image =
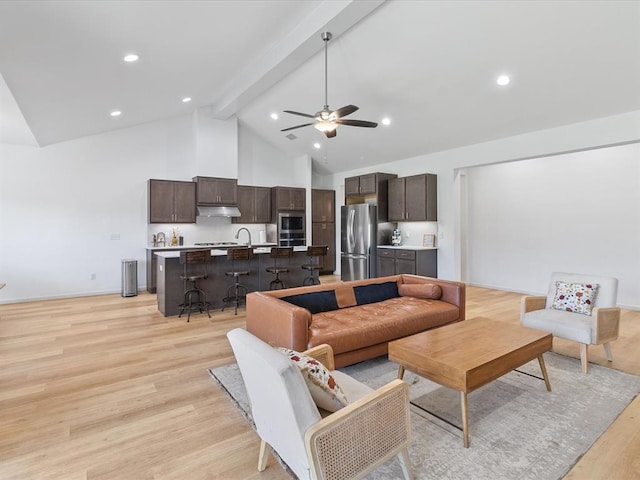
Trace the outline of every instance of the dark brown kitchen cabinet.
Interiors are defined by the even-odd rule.
[[[388,249],[379,248],[377,252],[378,256],[378,276],[383,277],[395,275],[395,254],[393,250]]]
[[[326,274],[330,274],[334,272],[336,267],[335,262],[336,252],[335,223],[335,190],[312,189],[312,245],[328,245],[328,251],[323,260],[323,268],[320,273]]]
[[[373,173],[352,177],[345,178],[345,196],[377,194],[379,191],[379,186],[381,182],[385,181],[389,178],[394,178],[397,176],[393,174],[376,173]]]
[[[414,250],[409,248],[403,249],[379,247],[377,251],[378,261],[378,276],[385,276],[403,274],[412,274],[429,277],[437,278],[437,249],[416,249]]]
[[[312,189],[312,222],[335,222],[335,190]]]
[[[406,250],[395,250],[395,270],[396,274],[417,274],[416,257],[416,251]]]
[[[336,242],[335,237],[335,224],[331,222],[312,222],[312,245],[327,245],[328,247],[327,255],[322,260],[323,269],[319,273],[326,274],[332,274],[335,270],[335,257],[336,259],[335,246]]]
[[[433,174],[418,175],[388,180],[389,221],[395,222],[402,221],[437,221],[437,176]]]
[[[149,223],[196,223],[196,184],[192,182],[150,179],[148,183],[148,201]]]
[[[306,208],[306,188],[285,187],[279,186],[277,187],[272,187],[272,199],[275,210],[279,211],[288,210],[304,211]]]
[[[237,179],[210,177],[203,177],[199,176],[192,179],[197,183],[197,204],[202,205],[216,205],[233,206],[237,205]]]
[[[269,187],[237,186],[238,200],[238,208],[241,212],[241,216],[232,218],[232,223],[271,223],[271,190]]]
[[[360,195],[360,176],[345,178],[345,196]]]
[[[345,204],[373,203],[377,206],[378,222],[388,222],[388,181],[398,177],[394,174],[380,173],[372,173],[370,174],[345,178]]]

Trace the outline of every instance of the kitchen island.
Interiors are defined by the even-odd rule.
[[[179,278],[183,271],[183,267],[180,263],[180,251],[158,251],[154,252],[156,259],[157,301],[159,311],[166,316],[178,315],[184,294],[184,282]],[[220,309],[225,306],[223,300],[234,279],[224,273],[231,270],[231,262],[227,257],[226,249],[211,249],[211,261],[207,264],[208,274],[208,279],[198,281],[199,287],[205,292],[212,309]],[[240,282],[246,287],[248,292],[264,290],[269,290],[269,283],[274,279],[274,275],[266,271],[267,267],[273,266],[273,258],[269,257],[271,247],[258,247],[253,249],[255,254],[247,266],[245,262],[237,262],[237,268],[250,271],[249,275],[241,277]],[[287,287],[301,286],[304,279],[308,274],[307,270],[302,269],[302,265],[309,262],[309,258],[306,254],[307,246],[297,246],[289,260],[279,259],[278,265],[288,267],[290,272],[280,274],[280,278],[284,281]]]
[[[156,253],[163,251],[174,251],[195,250],[209,247],[218,249],[222,248],[224,249],[232,247],[241,246],[235,242],[214,242],[216,243],[201,244],[179,245],[174,246],[166,245],[159,246],[157,245],[147,247],[146,270],[146,277],[147,291],[150,293],[156,293],[157,285],[157,280],[156,276],[157,270],[157,257]],[[259,243],[253,245],[256,247],[277,246],[277,243]]]

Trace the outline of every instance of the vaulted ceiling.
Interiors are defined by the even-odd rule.
[[[634,1],[365,1],[146,1],[1,1],[0,10],[0,142],[42,146],[187,113],[198,107],[219,120],[237,116],[242,125],[289,155],[310,155],[318,172],[337,172],[640,109],[640,2]],[[328,48],[328,101],[333,109],[353,103],[361,108],[348,118],[376,121],[388,116],[392,124],[371,129],[342,126],[331,140],[310,126],[283,133],[280,129],[306,122],[304,118],[282,113],[286,109],[315,114],[324,104],[324,52],[320,33],[329,30],[335,35]],[[495,83],[499,74],[508,74],[512,82],[502,88]],[[122,61],[127,53],[137,53],[141,59],[131,65]],[[114,109],[123,112],[118,118],[109,116]]]

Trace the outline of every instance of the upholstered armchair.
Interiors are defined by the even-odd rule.
[[[612,361],[610,342],[618,338],[619,330],[620,309],[616,306],[618,282],[616,278],[570,273],[553,272],[546,296],[524,296],[521,301],[521,322],[525,326],[549,332],[555,336],[580,343],[580,354],[583,373],[588,373],[588,346],[602,344],[608,361]],[[597,285],[597,291],[593,299],[589,298],[589,288]],[[581,310],[581,305],[589,307],[591,312],[575,313]],[[578,305],[573,303],[573,297],[577,297]],[[571,289],[570,284],[574,285],[572,294]]]
[[[354,479],[363,477],[397,455],[406,479],[412,479],[407,448],[410,441],[410,424],[408,387],[401,380],[395,380],[375,391],[334,368],[332,348],[325,344],[304,352],[320,362],[330,371],[349,401],[348,405],[323,417],[311,396],[300,369],[285,355],[243,329],[236,329],[227,333],[246,387],[257,432],[262,440],[258,460],[258,471],[264,471],[272,448],[299,479]]]

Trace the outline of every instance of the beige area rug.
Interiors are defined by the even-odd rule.
[[[536,360],[469,394],[470,449],[462,447],[462,432],[446,422],[461,426],[459,392],[438,385],[407,371],[404,378],[409,385],[412,405],[412,442],[409,450],[413,471],[417,479],[512,480],[553,480],[562,478],[640,391],[640,377],[592,364],[588,375],[582,374],[579,360],[547,352],[545,359],[553,391],[547,392],[543,381],[533,376],[540,376],[539,364]],[[375,389],[396,378],[397,365],[381,357],[340,369]],[[212,377],[251,423],[251,412],[239,370],[236,364],[209,370]],[[390,461],[366,478],[375,480],[403,478],[397,461]],[[423,408],[435,414],[426,413]]]

